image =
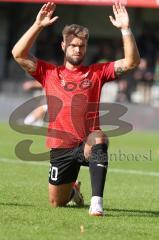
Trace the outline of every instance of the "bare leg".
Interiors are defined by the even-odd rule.
[[[47,110],[46,106],[45,108],[46,105],[43,105],[38,107],[30,113],[24,120],[24,123],[27,125],[34,125],[36,121],[41,120],[41,121],[43,120]]]
[[[73,183],[57,185],[53,185],[49,183],[48,189],[49,191],[49,201],[52,207],[64,206],[69,202],[70,198],[73,185]]]

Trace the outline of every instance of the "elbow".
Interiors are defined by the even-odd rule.
[[[135,58],[134,61],[129,62],[127,66],[128,68],[128,69],[132,70],[136,68],[136,66],[137,68],[140,63],[140,56],[139,56]]]
[[[20,57],[16,50],[14,49],[16,48],[13,48],[11,53],[12,53],[13,58],[14,58],[17,62],[18,58],[20,58]]]
[[[27,56],[26,52],[20,50],[20,47],[19,47],[15,45],[12,50],[11,52],[13,57],[17,62],[19,60],[17,59],[22,59],[26,58],[26,54]]]
[[[15,46],[13,47],[11,52],[13,57],[16,58],[17,53],[16,52]]]
[[[22,62],[26,57],[22,55],[22,54],[17,51],[17,49],[13,48],[11,52],[14,59],[18,64],[21,64]]]

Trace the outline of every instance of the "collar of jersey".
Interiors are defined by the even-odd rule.
[[[70,74],[77,73],[82,72],[82,71],[84,68],[84,66],[82,65],[79,66],[72,70],[71,70],[67,68],[63,65],[60,67],[60,70],[66,73],[72,73]]]

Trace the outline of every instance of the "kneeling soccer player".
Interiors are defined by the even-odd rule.
[[[34,23],[15,45],[12,51],[14,58],[20,65],[25,70],[41,83],[46,93],[48,107],[49,121],[47,144],[51,149],[50,156],[50,162],[51,164],[49,178],[49,199],[52,207],[65,206],[71,199],[80,206],[84,204],[83,198],[80,192],[80,184],[76,181],[79,171],[81,165],[89,165],[90,175],[91,179],[92,193],[91,203],[89,211],[90,215],[103,216],[103,195],[108,163],[107,151],[108,145],[108,140],[104,133],[100,130],[99,123],[99,105],[101,90],[104,84],[117,78],[136,67],[139,63],[140,59],[136,43],[129,25],[129,17],[125,7],[119,3],[113,4],[114,17],[109,17],[112,24],[122,31],[124,50],[124,58],[116,61],[94,64],[87,66],[82,65],[86,52],[89,35],[88,29],[82,26],[74,24],[65,27],[63,31],[63,39],[61,46],[64,53],[64,63],[61,67],[55,64],[51,64],[30,55],[29,51],[41,31],[46,27],[54,23],[59,18],[52,16],[55,10],[55,4],[49,2],[41,8]]]

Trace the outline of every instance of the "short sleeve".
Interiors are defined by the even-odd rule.
[[[114,63],[115,62],[108,62],[104,63],[100,63],[94,64],[94,69],[96,72],[98,76],[102,82],[103,84],[107,82],[115,80],[116,76],[115,78]]]
[[[56,68],[56,65],[52,64],[49,63],[39,59],[38,58],[35,72],[31,73],[30,73],[33,78],[41,83],[43,87],[45,86],[45,82],[50,75],[52,71]]]

